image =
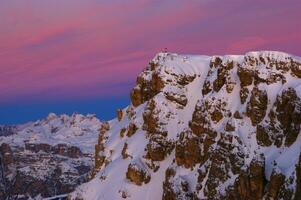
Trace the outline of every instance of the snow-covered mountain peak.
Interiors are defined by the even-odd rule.
[[[284,53],[269,51],[251,52],[244,55],[209,56],[189,55],[180,55],[172,53],[158,53],[138,76],[136,85],[131,92],[132,104],[126,108],[118,111],[118,117],[102,126],[96,147],[94,179],[78,188],[70,197],[82,199],[185,199],[298,199],[300,184],[300,154],[301,138],[300,134],[301,112],[301,58]]]

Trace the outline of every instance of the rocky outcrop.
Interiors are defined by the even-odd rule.
[[[123,117],[123,113],[121,109],[117,109],[117,118],[120,122],[122,118]]]
[[[301,117],[301,100],[297,95],[295,89],[289,88],[285,90],[281,94],[277,95],[276,100],[269,114],[269,119],[264,122],[257,127],[257,139],[260,144],[265,146],[269,146],[274,144],[278,147],[283,145],[288,146],[292,145],[296,140],[298,136],[300,131]]]
[[[142,163],[132,163],[130,164],[129,164],[126,175],[127,179],[129,179],[129,180],[137,185],[142,185],[143,183],[148,184],[151,178],[145,166],[142,165]]]
[[[255,87],[254,88],[251,93],[250,101],[248,102],[246,110],[246,114],[251,120],[253,125],[255,125],[262,121],[265,116],[268,102],[268,98],[266,92],[267,91],[262,91]]]
[[[163,88],[165,83],[158,73],[152,73],[150,78],[143,76],[143,74],[139,75],[136,82],[136,87],[132,90],[131,94],[131,98],[133,106],[138,106],[146,101],[150,100],[150,99],[158,93],[159,93],[162,88]],[[153,69],[158,68],[160,64],[153,62],[151,62],[144,73],[153,72]]]
[[[159,53],[138,77],[136,85],[131,94],[131,104],[123,110],[123,116],[112,120],[99,136],[99,141],[96,147],[96,177],[70,195],[70,199],[82,198],[87,200],[94,198],[113,200],[122,198],[131,199],[163,199],[167,200],[186,199],[231,200],[300,199],[300,135],[301,97],[300,58],[280,52],[251,52],[241,56],[185,56],[169,53]]]
[[[105,155],[104,157],[103,153],[105,149],[104,148],[104,143],[106,139],[105,133],[110,129],[110,127],[108,123],[103,123],[99,131],[98,142],[95,146],[95,164],[93,173],[93,177],[96,174],[103,165],[105,161]]]
[[[193,193],[193,192],[188,182],[188,181],[183,178],[179,178],[175,179],[174,177],[176,173],[175,169],[171,168],[168,168],[165,173],[165,180],[163,183],[163,193],[162,200],[168,200],[187,199],[196,200],[198,199],[195,193]]]

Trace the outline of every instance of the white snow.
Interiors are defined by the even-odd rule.
[[[12,135],[5,137],[0,137],[0,143],[7,143],[13,146],[24,146],[25,142],[32,143],[45,143],[51,145],[62,144],[66,144],[72,146],[76,146],[80,148],[83,153],[87,153],[91,154],[94,153],[94,146],[97,142],[97,138],[99,133],[99,129],[101,125],[100,119],[97,119],[95,115],[88,115],[74,114],[70,116],[64,114],[62,115],[57,115],[50,113],[46,119],[18,126],[17,128],[18,130],[17,134]]]

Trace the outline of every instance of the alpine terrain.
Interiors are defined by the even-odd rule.
[[[0,126],[0,199],[30,199],[28,198],[40,199],[57,195],[69,193],[78,185],[88,180],[91,171],[94,165],[94,146],[97,141],[97,136],[102,123],[93,115],[87,115],[73,114],[73,116],[49,114],[46,119],[17,126]]]
[[[75,192],[69,195],[69,199],[100,200],[115,200],[120,199],[145,200],[206,199],[251,200],[270,199],[301,200],[301,136],[300,132],[301,114],[301,58],[284,53],[269,51],[250,52],[245,55],[205,56],[178,55],[171,53],[159,53],[155,57],[138,77],[137,82],[131,93],[131,105],[122,110],[117,110],[117,118],[102,124],[95,149],[95,167],[91,180],[77,188]],[[16,150],[18,155],[28,154],[36,149],[28,143],[27,150]],[[27,168],[21,170],[26,173]]]

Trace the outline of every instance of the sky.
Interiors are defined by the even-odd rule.
[[[129,94],[131,89],[135,84],[136,77],[153,57],[160,51],[165,48],[172,52],[188,54],[222,55],[227,54],[243,54],[249,51],[258,50],[278,50],[301,56],[301,0],[127,0],[42,0],[0,0],[0,124],[16,124],[39,119],[45,117],[50,112],[71,114],[77,112],[85,114],[94,112],[101,120],[108,120],[115,117],[115,110],[126,106],[130,103]]]

